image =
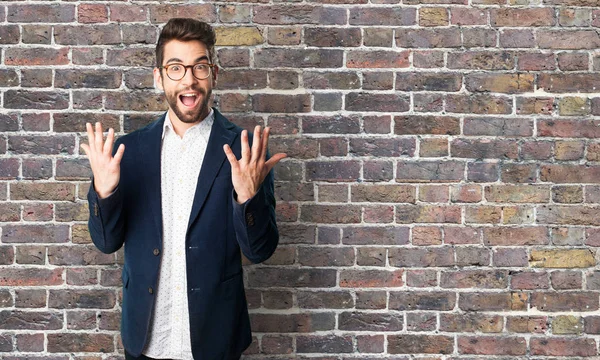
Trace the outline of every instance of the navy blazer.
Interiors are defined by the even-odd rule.
[[[223,144],[229,144],[237,158],[241,157],[241,129],[230,122],[215,109],[215,117],[198,180],[186,236],[187,292],[192,350],[195,360],[217,360],[238,358],[251,342],[251,332],[243,281],[241,251],[251,262],[258,263],[270,258],[278,243],[278,234],[275,217],[275,200],[273,192],[273,175],[271,171],[254,197],[242,205],[235,203],[230,166],[223,150]],[[139,356],[145,347],[155,299],[163,242],[161,195],[161,143],[165,114],[156,121],[141,129],[119,138],[115,143],[115,152],[121,142],[126,145],[121,164],[120,180],[116,192],[104,199],[99,199],[92,182],[88,195],[90,212],[89,227],[92,240],[98,249],[105,253],[113,253],[124,245],[123,290],[121,332],[124,348],[132,355]]]

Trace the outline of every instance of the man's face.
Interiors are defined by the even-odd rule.
[[[216,67],[211,70],[211,74],[205,79],[200,80],[193,76],[192,69],[188,67],[184,77],[179,80],[173,80],[167,76],[167,70],[155,68],[154,73],[155,82],[159,88],[164,91],[168,103],[171,111],[171,118],[175,115],[177,119],[185,123],[195,123],[200,121],[206,117],[210,111],[212,87],[216,84],[217,71]],[[211,63],[208,50],[203,42],[197,41],[184,42],[177,40],[171,40],[165,44],[163,58],[163,62],[162,66],[177,64],[186,66],[190,65]]]

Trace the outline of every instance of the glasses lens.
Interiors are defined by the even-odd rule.
[[[210,66],[209,66],[205,64],[198,64],[193,67],[193,74],[196,78],[200,79],[204,79],[208,77],[210,74]]]
[[[169,66],[166,68],[167,74],[172,80],[179,80],[184,77],[185,71],[185,67],[184,67],[180,65],[171,65],[173,66]]]

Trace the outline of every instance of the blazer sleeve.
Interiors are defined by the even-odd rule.
[[[273,170],[271,170],[263,182],[257,193],[253,197],[242,204],[238,204],[235,198],[235,191],[233,192],[234,224],[236,236],[242,252],[252,263],[259,263],[265,261],[273,254],[278,244],[279,239],[279,235],[276,223],[274,189]]]
[[[115,252],[120,249],[124,242],[124,224],[123,197],[119,185],[112,194],[105,198],[101,199],[95,190],[93,177],[91,183],[87,196],[90,214],[89,215],[88,226],[92,240],[95,245],[101,252],[109,254]],[[119,145],[118,139],[114,146],[114,153]]]

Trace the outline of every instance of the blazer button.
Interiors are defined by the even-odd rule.
[[[249,226],[253,226],[254,224],[254,219],[252,214],[251,213],[247,213],[246,216],[246,221]]]
[[[153,290],[152,287],[149,287],[148,290],[149,293],[152,294],[153,294]]]
[[[98,205],[97,203],[94,203],[94,214],[96,217],[99,216],[99,212]]]
[[[160,252],[158,248],[156,248],[153,250],[153,254],[156,256],[158,256]]]

